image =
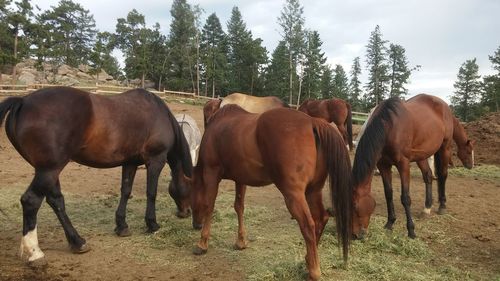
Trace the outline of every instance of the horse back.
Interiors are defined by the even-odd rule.
[[[88,93],[80,90],[68,87],[54,87],[38,90],[28,95],[23,98],[23,103],[16,115],[9,115],[6,128],[8,137],[18,152],[32,165],[36,167],[51,167],[64,164],[69,160],[67,155],[72,154],[80,146],[87,127],[92,117],[92,104]]]
[[[138,164],[144,164],[150,156],[168,151],[174,142],[174,131],[165,107],[160,104],[151,93],[138,89],[129,91],[119,95],[113,96],[90,95],[92,106],[92,117],[86,129],[83,144],[78,152],[73,156],[74,160],[83,164],[95,167],[112,167],[120,165],[126,162],[132,162]]]
[[[269,177],[264,167],[261,155],[256,142],[256,128],[258,115],[247,112],[237,105],[228,105],[217,111],[212,117],[203,135],[200,147],[198,164],[197,165],[208,171],[220,173],[222,178],[234,180],[248,185],[257,186],[265,185],[270,183]]]

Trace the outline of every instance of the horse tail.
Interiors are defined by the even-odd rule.
[[[337,130],[322,120],[313,119],[313,130],[317,143],[318,150],[321,150],[325,158],[325,162],[330,179],[331,202],[336,214],[337,237],[342,245],[343,255],[344,261],[347,261],[352,229],[353,203],[353,192],[351,166],[349,154],[342,136]]]
[[[0,127],[2,124],[4,119],[8,112],[11,112],[13,119],[21,106],[22,106],[23,102],[23,97],[9,97],[0,103]]]
[[[353,141],[352,122],[352,108],[350,104],[346,102],[346,106],[348,110],[348,113],[347,118],[345,122],[345,125],[347,129],[348,141],[349,148],[352,150],[354,146],[353,145]]]
[[[367,126],[357,145],[353,166],[353,182],[355,188],[372,173],[375,168],[377,162],[380,158],[387,139],[387,132],[393,125],[393,115],[398,116],[403,109],[403,105],[400,99],[396,98],[391,98],[380,103],[368,120]]]

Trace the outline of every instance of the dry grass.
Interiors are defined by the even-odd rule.
[[[450,216],[436,216],[418,222],[420,238],[412,240],[407,238],[404,224],[396,224],[396,229],[391,233],[383,229],[385,218],[377,216],[372,219],[368,240],[356,241],[352,244],[349,262],[347,268],[343,263],[335,235],[334,223],[329,222],[319,248],[323,280],[490,280],[495,278],[494,273],[468,271],[452,265],[435,253],[428,245],[427,241],[444,245],[452,238],[447,236],[442,228],[443,220],[453,220]],[[247,206],[245,214],[250,241],[249,248],[243,251],[236,251],[232,249],[236,233],[237,221],[232,205],[233,192],[220,192],[216,207],[208,257],[226,260],[243,272],[247,280],[304,280],[306,275],[304,259],[305,247],[299,229],[294,220],[276,220],[272,210],[265,207]],[[123,240],[120,251],[140,262],[161,265],[167,263],[183,270],[190,270],[201,258],[191,255],[191,249],[199,237],[199,232],[192,230],[190,219],[184,220],[177,219],[174,215],[174,204],[166,194],[162,193],[157,200],[158,220],[162,227],[155,235],[144,234],[145,229],[143,219],[146,198],[136,195],[130,202],[128,210],[128,222],[135,235]],[[119,198],[115,196],[102,196],[89,198],[73,195],[66,195],[68,213],[80,232],[92,242],[92,236],[111,232],[114,226],[114,213]],[[22,189],[18,187],[11,187],[0,194],[0,225],[6,230],[19,230],[21,223],[21,208],[18,200]],[[39,231],[46,237],[63,234],[50,208],[44,203],[39,216]]]

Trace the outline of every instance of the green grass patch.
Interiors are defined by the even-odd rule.
[[[133,235],[127,238],[114,237],[112,233],[114,226],[114,214],[120,197],[107,195],[88,197],[66,194],[66,200],[68,213],[74,224],[84,237],[89,237],[90,244],[98,236],[106,235],[110,241],[116,241],[112,247],[120,247],[120,251],[142,263],[161,265],[167,264],[182,271],[193,270],[202,258],[216,259],[218,263],[225,262],[243,272],[246,280],[304,280],[306,276],[305,255],[305,245],[296,222],[290,219],[285,209],[277,211],[268,207],[246,205],[245,219],[249,242],[249,248],[243,251],[233,250],[237,228],[237,221],[233,206],[234,192],[220,192],[217,200],[209,246],[209,252],[206,257],[193,256],[190,251],[200,237],[200,232],[192,230],[190,219],[179,219],[175,217],[175,204],[165,192],[158,195],[157,216],[161,229],[153,235],[145,234],[144,217],[146,198],[137,195],[128,202],[127,220]],[[417,235],[426,239],[409,239],[402,219],[396,223],[394,231],[389,232],[384,229],[385,217],[375,216],[371,221],[368,239],[353,242],[347,267],[343,262],[335,233],[334,222],[330,221],[326,228],[320,244],[319,250],[323,280],[490,280],[495,278],[494,273],[474,272],[448,262],[433,251],[426,241],[432,240],[434,244],[446,246],[452,238],[443,227],[448,220],[453,220],[452,216],[436,216],[417,222]],[[19,199],[23,189],[15,187],[2,187],[3,191],[0,195],[0,224],[4,230],[13,230],[20,231],[22,215]],[[39,215],[39,236],[47,238],[52,235],[63,236],[61,228],[51,209],[44,203]]]

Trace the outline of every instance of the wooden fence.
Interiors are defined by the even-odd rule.
[[[39,89],[47,87],[52,87],[58,85],[46,84],[15,85],[5,84],[0,84],[0,97],[15,96],[24,95]],[[131,87],[103,85],[98,85],[96,86],[72,86],[72,87],[94,93],[108,95],[118,94],[128,90],[134,89]],[[199,96],[194,93],[174,91],[165,90],[161,91],[149,90],[151,92],[159,96],[164,100],[170,97],[175,96],[186,98],[193,100],[199,100],[203,102],[214,98],[203,96]],[[364,123],[367,119],[369,114],[361,112],[352,112],[352,119],[354,123]],[[291,107],[296,108],[292,104]]]

